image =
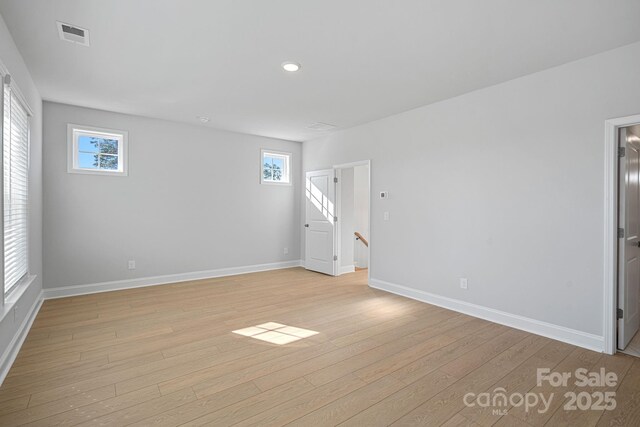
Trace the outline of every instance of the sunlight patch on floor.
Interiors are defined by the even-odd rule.
[[[262,324],[237,330],[232,331],[233,333],[244,336],[249,337],[268,342],[273,344],[282,345],[297,341],[318,334],[318,332],[310,330],[282,324],[274,322],[268,322]]]

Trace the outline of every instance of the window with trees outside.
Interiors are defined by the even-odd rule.
[[[68,124],[68,173],[78,173],[108,175],[127,175],[127,144],[128,136],[127,132],[123,131]]]
[[[268,184],[291,184],[291,176],[290,165],[291,153],[287,153],[268,150],[261,150],[261,182]]]

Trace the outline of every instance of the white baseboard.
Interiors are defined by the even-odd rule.
[[[36,300],[33,304],[22,323],[9,344],[0,358],[0,385],[2,384],[16,358],[21,347],[24,342],[36,316],[43,302],[43,294],[41,291]]]
[[[355,271],[355,266],[353,265],[348,265],[344,266],[340,266],[338,274],[339,275],[356,272]]]
[[[226,276],[296,267],[302,265],[300,260],[289,261],[218,269],[212,270],[148,277],[126,280],[113,281],[82,285],[77,285],[46,289],[43,289],[44,299],[50,299],[90,294],[104,292],[160,285],[187,281],[207,279]]]
[[[599,352],[604,352],[604,337],[525,317],[454,299],[433,294],[423,291],[371,278],[370,283],[371,287],[448,309],[465,314],[539,335],[588,349]]]

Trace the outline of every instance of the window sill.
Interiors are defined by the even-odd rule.
[[[70,168],[67,172],[71,174],[93,175],[110,176],[117,176],[124,177],[128,176],[127,171],[112,171],[100,170],[78,169]]]
[[[37,275],[29,275],[12,289],[9,293],[5,298],[4,305],[0,309],[0,322],[3,321],[6,316],[11,313],[16,304],[22,297],[37,277]]]
[[[277,182],[265,181],[261,181],[261,184],[265,185],[284,186],[292,186],[292,183],[290,182]]]

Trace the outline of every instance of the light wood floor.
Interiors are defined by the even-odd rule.
[[[300,268],[45,301],[13,367],[0,390],[0,425],[210,425],[341,425],[358,426],[395,425],[493,425],[502,426],[551,425],[640,425],[640,360],[624,355],[608,356],[368,288],[366,284],[366,270],[332,279]],[[584,367],[593,371],[602,367],[619,375],[617,386],[604,389],[617,392],[617,408],[613,411],[564,411],[564,393],[576,389],[572,384],[562,388],[536,387],[536,370],[539,366],[562,372]],[[548,412],[526,411],[522,406],[510,408],[506,416],[494,415],[490,409],[465,407],[463,397],[467,392],[486,393],[502,386],[509,392],[556,393]],[[317,331],[316,336],[280,346],[233,334],[233,330],[271,321]]]

